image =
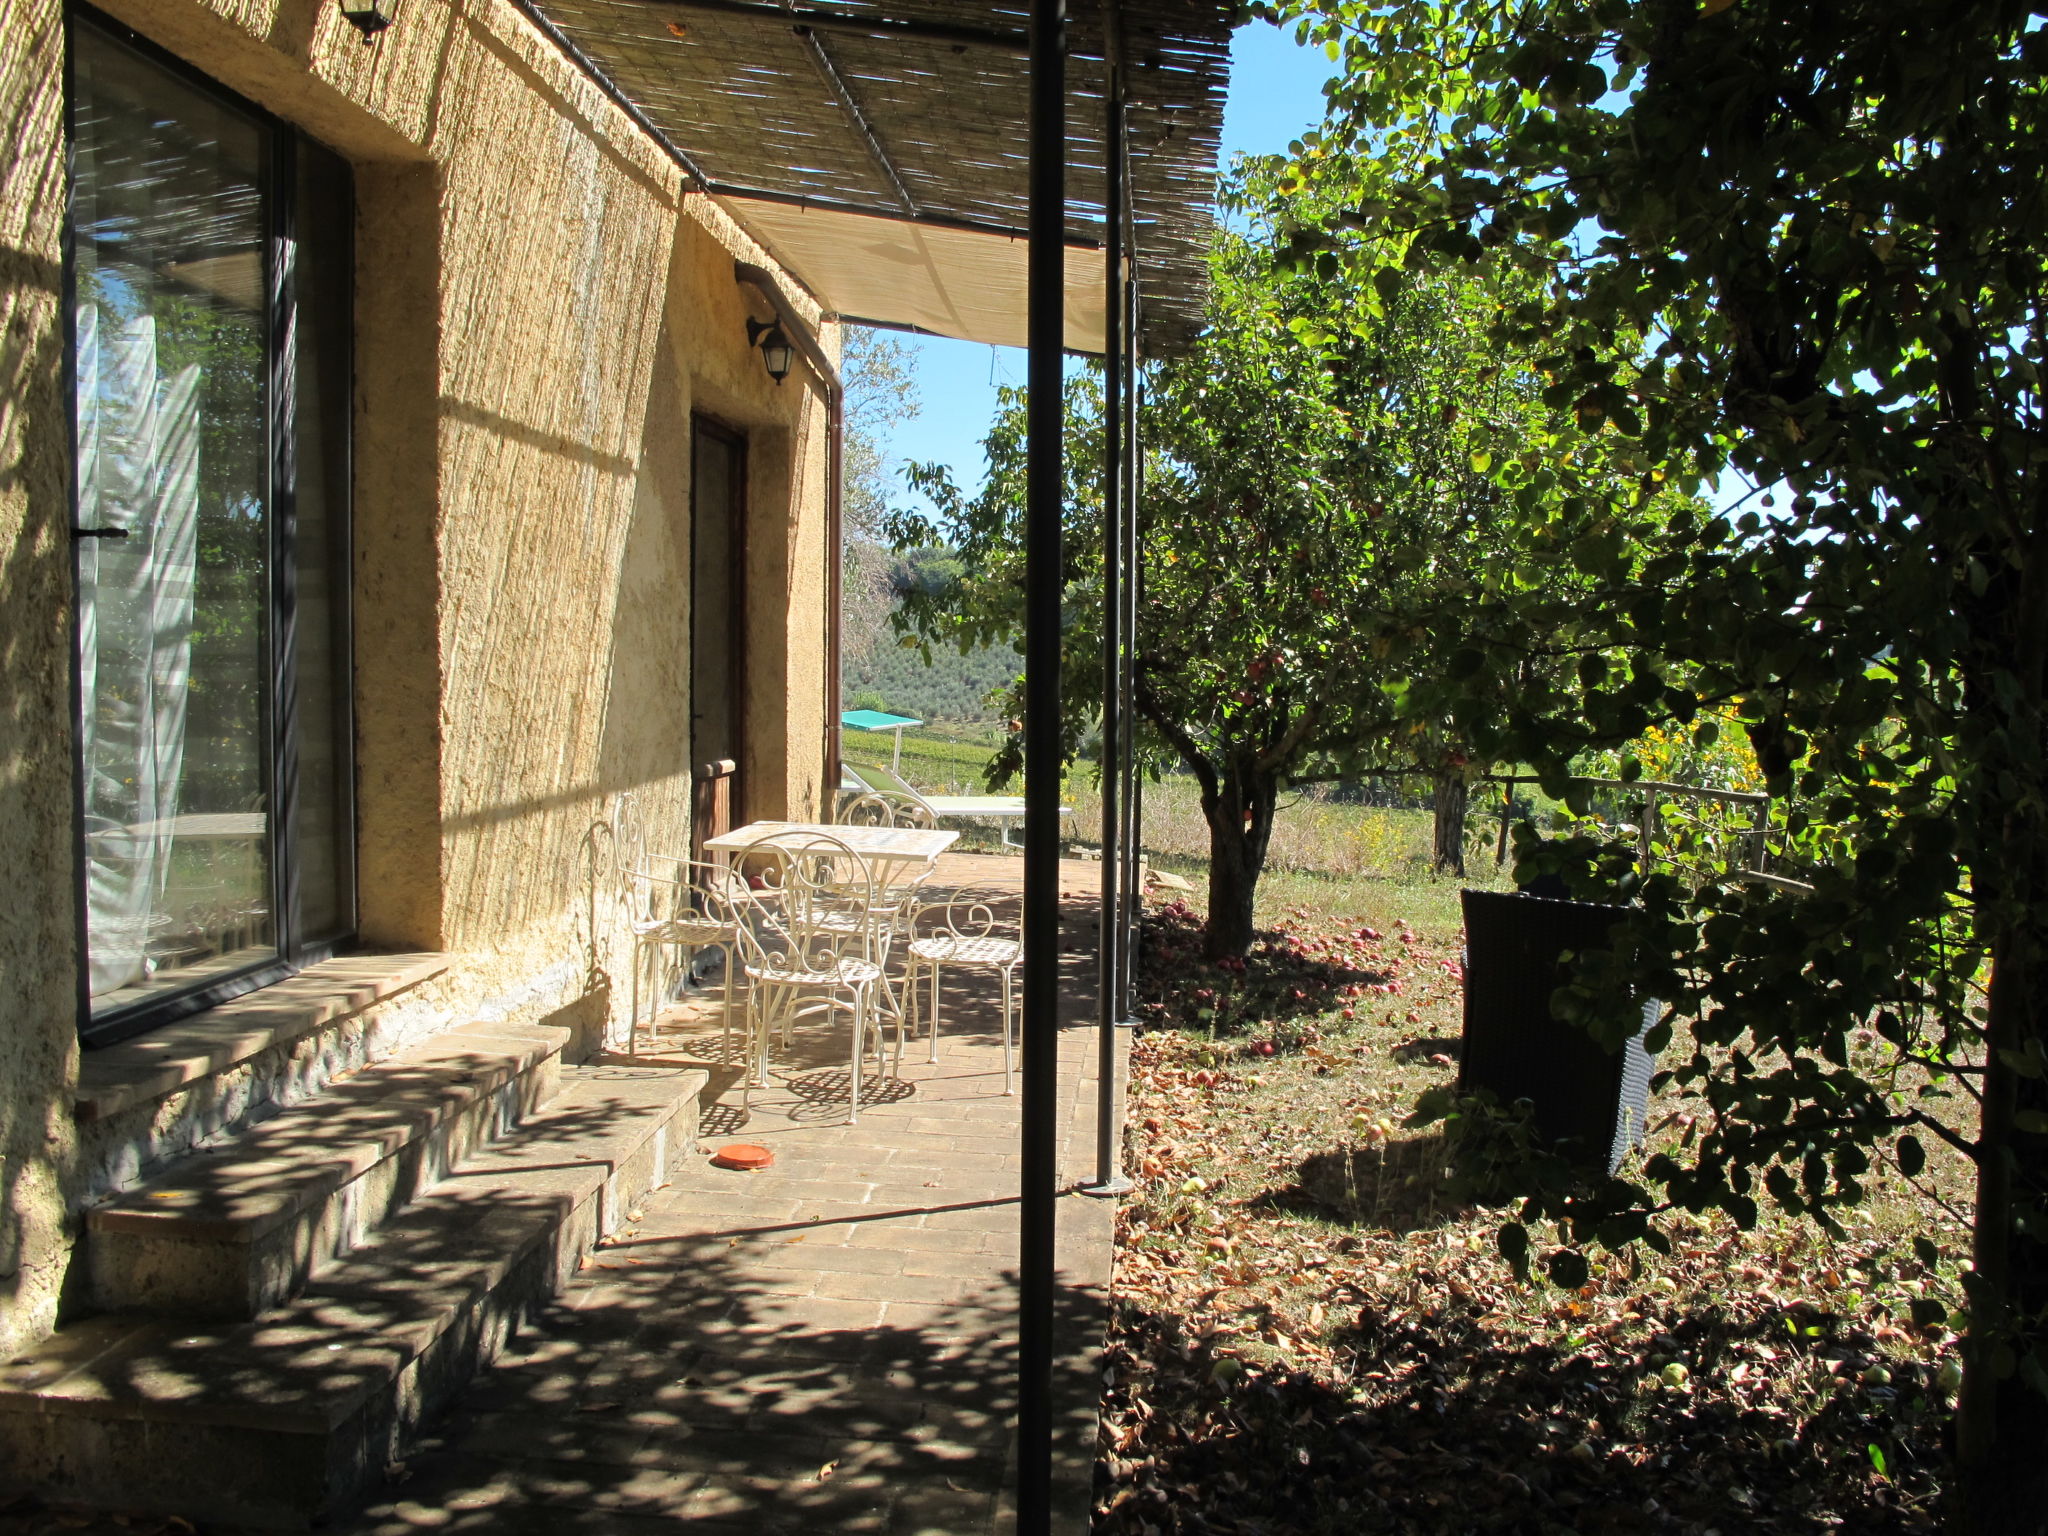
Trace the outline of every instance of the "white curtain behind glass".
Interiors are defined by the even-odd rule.
[[[80,633],[86,785],[90,990],[96,996],[145,980],[152,925],[168,877],[184,760],[198,534],[201,377],[196,364],[165,373],[159,365],[155,317],[144,304],[124,319],[88,300],[77,317],[79,519],[84,527],[126,531],[127,537],[86,539],[80,553]],[[143,300],[150,282],[147,271],[101,267],[102,282]]]
[[[268,872],[269,422],[266,288],[270,130],[81,18],[73,36],[71,223],[75,264],[77,519],[93,536],[77,544],[88,984],[95,1014],[128,1008],[246,967],[275,951]]]

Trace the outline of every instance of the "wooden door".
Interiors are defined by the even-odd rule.
[[[739,771],[744,724],[746,443],[744,437],[707,417],[692,416],[691,723],[690,760],[694,776],[693,854],[701,855],[702,841],[731,829],[744,809],[744,787]]]

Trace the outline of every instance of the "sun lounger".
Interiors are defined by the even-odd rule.
[[[1021,847],[1010,835],[1011,824],[1023,822],[1026,804],[1022,796],[957,796],[933,795],[917,790],[899,775],[886,769],[842,764],[842,788],[855,793],[877,793],[905,796],[927,806],[938,820],[992,821],[999,825],[1005,846]],[[1073,816],[1073,806],[1060,807],[1062,816]]]

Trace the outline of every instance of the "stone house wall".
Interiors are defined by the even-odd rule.
[[[690,413],[703,410],[749,437],[746,815],[815,816],[827,752],[827,413],[822,393],[800,368],[778,388],[747,345],[743,320],[767,309],[733,278],[734,261],[774,264],[506,0],[398,0],[397,24],[366,48],[331,0],[107,0],[104,13],[328,145],[353,163],[357,194],[354,542],[360,932],[366,948],[445,954],[425,1017],[568,1021],[590,1049],[623,1017],[626,958],[595,829],[619,792],[632,791],[669,842],[688,834]],[[62,298],[64,8],[60,0],[0,0],[0,653],[0,1191],[0,1350],[49,1332],[75,1279],[78,1211],[164,1148],[222,1130],[221,1102],[255,1114],[318,1082],[294,1070],[259,1066],[235,1096],[209,1092],[190,1127],[179,1094],[124,1110],[149,1143],[79,1114],[68,411]],[[816,307],[792,284],[788,297],[814,323]]]

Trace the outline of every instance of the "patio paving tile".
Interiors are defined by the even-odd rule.
[[[972,972],[945,973],[939,1064],[927,1063],[923,1040],[907,1041],[902,1079],[877,1094],[867,1081],[858,1124],[846,1126],[845,1028],[802,1027],[741,1120],[734,1072],[721,1060],[716,997],[669,1011],[646,1052],[710,1067],[723,1093],[705,1098],[700,1155],[735,1140],[769,1146],[777,1161],[756,1174],[714,1168],[703,1154],[647,1200],[413,1462],[409,1477],[338,1536],[399,1536],[416,1531],[666,1531],[687,1524],[691,1536],[790,1531],[972,1536],[1010,1529],[1003,1494],[1015,1409],[1018,1098],[1002,1094],[1001,1040],[993,981]],[[1111,1256],[1112,1206],[1074,1196],[1058,1201],[1067,1340],[1059,1369],[1063,1530],[1086,1529],[1099,1346]],[[1094,1074],[1093,905],[1070,894],[1063,904],[1060,1160],[1064,1185],[1093,1174]],[[1018,883],[1019,860],[949,855],[935,883]],[[1096,866],[1071,864],[1062,873],[1067,892],[1093,890]]]
[[[904,1266],[904,1254],[899,1250],[885,1246],[874,1248],[809,1243],[802,1245],[783,1245],[779,1251],[768,1247],[749,1259],[750,1266],[754,1271],[805,1270],[849,1274],[891,1276],[899,1274]]]
[[[936,1251],[912,1251],[902,1255],[902,1274],[906,1277],[941,1276],[979,1278],[988,1273],[993,1256],[978,1249],[965,1253],[943,1249]]]
[[[980,1280],[959,1276],[917,1276],[905,1274],[845,1273],[826,1273],[820,1277],[815,1293],[818,1297],[871,1298],[888,1303],[892,1307],[907,1302],[952,1304],[962,1299],[962,1293]]]
[[[983,1251],[982,1243],[971,1235],[955,1231],[885,1224],[876,1224],[855,1230],[848,1240],[850,1246],[892,1248],[905,1254],[937,1251],[950,1253]]]

